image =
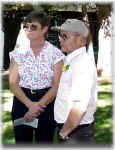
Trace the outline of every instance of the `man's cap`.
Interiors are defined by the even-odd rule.
[[[89,33],[88,27],[86,25],[83,21],[76,19],[67,19],[60,27],[56,26],[57,27],[52,27],[52,30],[56,30],[57,31],[61,30],[64,31],[73,32],[80,33],[83,37],[87,37]]]

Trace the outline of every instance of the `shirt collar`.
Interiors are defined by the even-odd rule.
[[[45,48],[48,48],[49,44],[49,42],[47,41],[45,41],[44,45],[40,53],[42,53],[48,49]],[[32,48],[29,48],[28,51],[29,52],[33,54],[33,52]]]
[[[65,57],[65,61],[68,65],[70,63],[73,58],[81,54],[86,52],[86,47],[84,47],[86,46],[82,47],[73,51],[73,52],[69,54]]]

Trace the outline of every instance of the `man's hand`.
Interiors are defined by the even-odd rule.
[[[41,106],[39,102],[33,102],[33,104],[29,109],[29,110],[25,115],[26,121],[29,122],[33,120],[38,116],[41,115],[39,114],[45,111],[44,108],[47,106]]]

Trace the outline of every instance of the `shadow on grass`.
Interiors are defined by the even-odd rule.
[[[2,115],[2,121],[5,122],[11,121],[11,112],[7,111],[4,111]]]
[[[98,97],[101,101],[101,99],[104,99],[108,100],[109,99],[110,101],[113,96],[113,93],[112,92],[108,92],[104,91],[102,92],[98,92]]]
[[[5,126],[4,134],[2,136],[2,144],[14,144],[15,143],[14,140],[14,135],[13,128],[11,123],[10,122],[7,126],[6,128]]]
[[[9,90],[9,82],[7,81],[3,81],[2,86],[3,91],[5,88],[5,90]]]
[[[104,82],[99,85],[106,85],[104,86],[109,85],[112,83],[108,82]]]
[[[3,104],[9,101],[9,99],[7,98],[2,98],[2,104]]]
[[[113,109],[112,105],[104,107],[99,108],[101,107],[98,108],[96,113],[95,116],[95,139],[96,143],[101,143],[101,144],[103,143],[108,144],[112,144],[113,140],[112,139],[112,117]]]
[[[2,134],[2,143],[5,144],[13,144],[14,142],[14,135],[12,123],[11,118],[11,112],[7,111],[4,111],[2,115],[2,120],[4,124],[3,129],[4,127],[4,130]]]

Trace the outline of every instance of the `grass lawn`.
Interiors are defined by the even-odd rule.
[[[113,124],[112,120],[113,114],[112,116],[113,112],[113,109],[112,88],[111,84],[106,82],[107,83],[103,83],[99,86],[98,99],[98,105],[97,110],[95,116],[95,139],[96,143],[107,144],[112,144],[113,142]]]
[[[113,106],[112,95],[112,88],[111,83],[107,82],[105,82],[99,85],[98,101],[98,105],[97,110],[95,116],[95,143],[96,141],[97,145],[99,144],[110,144],[110,146],[113,142],[113,137],[112,132],[113,134],[112,123]],[[13,144],[15,143],[14,139],[14,135],[12,126],[11,115],[11,110],[4,110],[3,108],[2,119],[3,124],[2,137],[2,143],[5,144]],[[6,96],[6,97],[3,98],[2,104],[4,105],[4,104],[9,102],[13,100],[12,99],[10,96],[10,98]],[[10,91],[8,86],[4,87],[3,88],[3,94],[8,93],[10,94]],[[56,139],[56,135],[55,137],[55,141],[53,142],[57,143]]]

